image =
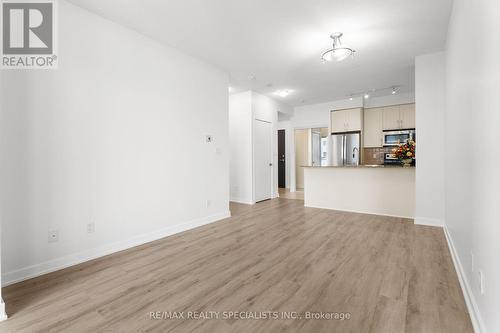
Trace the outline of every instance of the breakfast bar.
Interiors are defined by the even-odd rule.
[[[415,168],[411,167],[375,165],[371,166],[363,165],[354,166],[304,166],[304,206],[311,207],[371,214],[409,218],[413,219],[415,214]]]

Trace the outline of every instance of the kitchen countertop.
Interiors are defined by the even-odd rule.
[[[304,165],[303,168],[350,168],[348,169],[357,168],[405,168],[412,169],[410,168],[415,168],[415,166],[404,167],[403,165],[363,165],[343,166],[335,166],[331,165],[325,166],[320,166]]]

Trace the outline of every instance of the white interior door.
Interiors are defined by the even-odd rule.
[[[256,202],[268,199],[270,199],[272,195],[272,124],[268,122],[257,120],[255,120],[254,137],[254,164],[255,172],[254,170],[255,198]]]

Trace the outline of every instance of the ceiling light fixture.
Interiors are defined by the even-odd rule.
[[[364,96],[365,99],[367,99],[371,96],[367,93],[365,93]]]
[[[293,90],[286,89],[284,90],[278,90],[274,92],[274,95],[284,98],[288,96],[289,94],[293,92]]]
[[[356,51],[352,49],[347,47],[343,47],[340,39],[344,34],[340,32],[334,33],[329,37],[333,40],[333,45],[332,49],[328,50],[322,54],[323,61],[340,61],[344,60],[348,57],[353,55]]]
[[[392,87],[392,91],[391,94],[394,95],[397,93],[397,87]]]

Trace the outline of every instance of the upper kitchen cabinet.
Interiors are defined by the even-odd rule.
[[[331,112],[331,133],[341,133],[346,132],[361,131],[362,127],[362,122],[363,108],[356,108],[352,109],[338,110]]]
[[[384,107],[382,113],[383,130],[394,129],[399,129],[400,127],[400,115],[399,106],[390,106],[388,107]]]
[[[414,128],[416,127],[415,118],[415,104],[407,104],[403,105],[400,105],[401,128],[406,129]]]
[[[384,107],[382,115],[383,130],[406,129],[415,128],[415,104],[405,104],[403,105]]]
[[[363,139],[364,147],[368,148],[381,147],[383,146],[383,142],[382,117],[384,108],[372,108],[364,110],[364,134]]]
[[[346,130],[346,118],[347,120],[346,110],[339,110],[337,111],[332,111],[331,114],[331,131],[332,133],[336,133],[345,132]]]

